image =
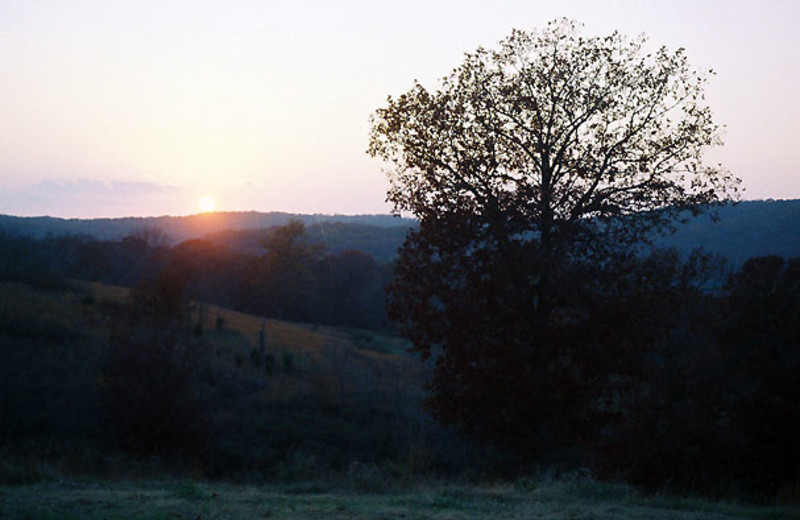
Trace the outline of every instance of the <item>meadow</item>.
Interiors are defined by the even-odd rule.
[[[104,369],[115,317],[131,300],[129,289],[87,281],[0,282],[2,353],[0,393],[0,519],[192,519],[255,518],[472,519],[483,518],[616,519],[631,518],[719,520],[800,518],[792,489],[782,502],[772,497],[759,503],[715,501],[659,492],[646,493],[627,485],[596,481],[588,472],[531,469],[531,477],[511,479],[502,475],[511,462],[483,447],[469,444],[453,432],[436,425],[418,407],[431,366],[408,354],[406,341],[386,333],[271,320],[195,302],[188,308],[200,362],[196,387],[210,436],[189,451],[143,453],[124,449],[116,441],[103,413]]]
[[[314,460],[308,464],[341,464],[355,459],[370,462],[397,456],[397,449],[407,449],[416,429],[426,427],[418,406],[429,367],[407,354],[403,339],[369,331],[269,320],[208,305],[191,304],[184,341],[189,345],[177,371],[192,370],[191,399],[197,406],[206,439],[218,449],[213,461],[203,461],[204,473],[275,473],[285,477],[297,467],[296,460]],[[111,417],[103,411],[109,391],[108,363],[115,353],[108,345],[120,342],[117,315],[126,312],[129,289],[73,280],[53,287],[14,282],[0,282],[0,332],[3,341],[0,391],[4,397],[0,402],[0,448],[68,468],[75,465],[72,454],[80,446],[78,459],[87,460],[86,452],[114,450],[112,422],[130,411]],[[157,374],[122,374],[141,381],[139,386],[160,385]],[[157,403],[170,397],[136,393],[130,397]],[[194,453],[181,462],[195,467],[196,451],[208,451],[205,446],[193,446]],[[97,460],[89,466],[103,466]]]

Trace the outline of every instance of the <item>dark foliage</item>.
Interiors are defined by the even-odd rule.
[[[104,415],[100,427],[103,436],[127,451],[145,454],[196,456],[203,454],[209,440],[209,432],[201,395],[199,376],[205,358],[205,346],[194,338],[188,322],[188,300],[185,293],[186,282],[183,273],[167,270],[152,279],[141,283],[132,291],[130,301],[122,310],[114,324],[102,377]]]
[[[739,384],[732,389],[737,397],[736,413],[741,421],[746,447],[740,455],[755,483],[768,489],[786,483],[800,480],[800,446],[797,441],[796,432],[800,431],[800,258],[786,260],[773,256],[752,259],[745,263],[741,271],[733,277],[727,303],[727,320],[722,336],[722,344],[729,350],[728,357]]]
[[[589,465],[599,476],[625,480],[652,490],[665,488],[728,496],[745,494],[772,497],[797,485],[800,463],[794,432],[800,427],[800,335],[800,285],[798,261],[771,257],[751,259],[724,284],[727,268],[723,260],[698,252],[686,259],[672,249],[633,254],[599,242],[571,241],[571,252],[547,273],[552,281],[545,302],[539,291],[544,260],[523,242],[462,231],[470,222],[452,217],[426,221],[405,243],[392,288],[391,314],[422,354],[437,359],[427,404],[439,419],[515,455],[519,465],[530,459],[546,464]]]
[[[800,458],[794,433],[800,425],[800,393],[798,389],[800,358],[797,311],[800,307],[800,287],[796,259],[787,261],[778,257],[763,257],[749,260],[731,279],[728,288],[715,296],[698,293],[679,309],[679,319],[669,335],[659,342],[656,361],[645,385],[639,388],[627,413],[618,417],[589,448],[596,469],[602,474],[625,479],[650,488],[669,486],[701,492],[723,494],[744,493],[774,496],[783,488],[792,489],[800,477]]]
[[[315,265],[314,274],[316,280],[315,319],[322,323],[351,327],[372,328],[383,330],[392,330],[392,325],[388,320],[383,289],[391,278],[391,270],[388,266],[377,263],[371,256],[360,251],[348,250],[336,255],[327,255]]]
[[[199,345],[184,344],[171,338],[152,336],[144,338],[118,338],[113,341],[104,372],[103,391],[105,413],[101,433],[110,434],[109,439],[125,449],[136,453],[168,455],[173,454],[198,454],[207,434],[203,422],[201,405],[195,393],[195,363],[192,358]]]
[[[428,404],[437,417],[485,440],[537,458],[569,456],[571,450],[597,437],[603,429],[625,414],[655,368],[660,340],[681,323],[680,311],[700,290],[696,288],[713,272],[706,256],[697,254],[686,264],[675,251],[654,251],[644,258],[599,240],[583,241],[581,230],[573,231],[574,237],[556,265],[542,256],[535,242],[509,239],[511,233],[492,236],[476,234],[468,216],[460,220],[451,215],[446,219],[426,220],[404,245],[391,292],[390,311],[421,354],[437,358]]]

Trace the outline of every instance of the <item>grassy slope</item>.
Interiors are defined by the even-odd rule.
[[[262,319],[258,317],[213,306],[204,310],[204,338],[216,351],[216,364],[235,378],[270,380],[270,401],[285,402],[308,394],[330,404],[379,389],[395,388],[407,398],[420,399],[422,383],[429,369],[406,353],[408,343],[398,338],[364,330],[327,327]],[[102,308],[107,303],[119,304],[127,299],[128,289],[87,282],[72,282],[73,289],[57,292],[35,290],[24,283],[0,282],[0,313],[9,321],[32,329],[39,336],[47,330],[74,337],[74,343],[80,343],[90,337],[100,342],[107,336]],[[266,354],[274,359],[277,369],[267,377],[262,367],[253,366],[252,358],[258,350],[260,328],[265,325]],[[84,298],[90,294],[93,298],[93,305],[84,305]],[[218,331],[215,322],[222,317],[223,329]],[[280,370],[290,362],[291,370]],[[198,319],[196,307],[192,320]]]
[[[393,443],[426,426],[411,419],[419,417],[418,405],[429,368],[405,352],[406,344],[398,338],[355,329],[338,329],[270,320],[215,307],[205,308],[201,354],[204,374],[215,382],[201,396],[223,447],[218,464],[237,466],[237,471],[272,472],[280,478],[312,472],[318,462],[347,465],[349,460],[367,461],[392,456]],[[40,465],[57,474],[130,475],[130,469],[103,469],[103,447],[83,446],[85,432],[96,419],[99,395],[98,374],[108,345],[109,307],[126,301],[128,289],[73,281],[71,290],[41,291],[23,283],[0,283],[0,389],[0,483],[39,481]],[[266,363],[260,363],[259,334],[263,322],[266,329]],[[196,306],[192,321],[199,319]],[[321,453],[325,461],[314,460]],[[216,327],[219,317],[224,326]]]
[[[310,393],[321,403],[339,405],[382,389],[393,388],[407,399],[419,400],[422,396],[422,383],[428,371],[424,365],[406,354],[407,344],[398,338],[356,329],[343,329],[262,319],[251,315],[214,307],[207,310],[205,328],[212,331],[217,315],[223,319],[225,330],[233,333],[233,342],[226,343],[224,334],[208,333],[211,342],[228,348],[228,356],[222,356],[219,362],[240,363],[243,358],[248,362],[258,349],[258,338],[263,323],[265,330],[265,353],[274,359],[277,365],[283,367],[289,357],[291,362],[292,371],[275,371],[270,377],[271,400],[286,402]],[[260,368],[239,366],[255,378]]]
[[[339,485],[327,489],[323,485],[310,490],[299,487],[274,486],[260,487],[219,483],[213,484],[186,481],[122,483],[65,482],[15,487],[0,487],[0,518],[14,519],[202,519],[206,520],[235,518],[244,520],[259,518],[304,519],[331,518],[392,519],[446,519],[451,520],[493,518],[518,519],[540,518],[555,519],[678,519],[711,520],[800,518],[800,509],[793,507],[756,507],[671,497],[645,497],[626,486],[598,483],[584,479],[542,483],[528,489],[512,485],[474,486],[438,482],[418,483],[397,491],[381,493],[363,493],[356,488]]]
[[[69,480],[71,472],[54,465],[28,469],[22,485],[0,485],[0,519],[75,518],[101,519],[129,518],[152,519],[183,518],[403,518],[435,519],[504,518],[587,518],[599,519],[640,518],[667,519],[800,518],[798,508],[757,508],[666,497],[645,498],[628,487],[580,479],[487,486],[457,485],[451,483],[411,481],[413,473],[393,473],[390,469],[366,465],[349,467],[333,475],[318,473],[307,481],[295,479],[293,484],[255,486],[175,480],[157,482],[110,479]],[[357,402],[362,396],[395,395],[410,402],[419,397],[420,385],[428,369],[403,353],[405,345],[401,340],[356,330],[336,329],[266,320],[267,351],[279,366],[268,376],[249,359],[258,346],[259,318],[222,309],[206,309],[206,336],[217,352],[215,360],[222,372],[239,381],[261,381],[267,388],[256,397],[266,402],[288,402],[302,396],[336,404]],[[0,314],[4,313],[9,323],[22,323],[32,331],[31,343],[54,340],[53,350],[61,352],[81,348],[104,348],[102,303],[125,301],[126,289],[92,284],[78,284],[76,291],[41,292],[22,284],[0,283]],[[290,371],[281,367],[286,353],[293,359]],[[216,316],[223,318],[223,331],[215,330]],[[85,305],[85,295],[93,294],[94,304]],[[158,474],[158,469],[143,474]]]

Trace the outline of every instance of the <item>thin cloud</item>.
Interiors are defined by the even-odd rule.
[[[114,195],[141,195],[159,193],[167,193],[179,191],[177,187],[148,182],[124,181],[114,181],[108,182],[100,180],[86,179],[67,180],[63,179],[43,180],[32,186],[31,190],[35,192],[63,195],[74,195],[79,196],[105,194]]]
[[[83,218],[109,216],[119,216],[120,210],[132,216],[145,216],[155,214],[164,214],[174,211],[175,205],[183,196],[183,190],[177,187],[150,182],[132,181],[106,181],[94,179],[47,179],[34,184],[14,189],[0,190],[0,213],[24,216],[53,215],[76,218]]]

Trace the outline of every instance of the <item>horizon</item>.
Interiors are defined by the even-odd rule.
[[[683,48],[696,70],[713,69],[705,94],[726,145],[706,151],[706,164],[721,164],[743,180],[744,200],[800,198],[800,149],[792,142],[800,132],[800,106],[795,101],[794,85],[800,82],[800,36],[793,25],[800,19],[800,4],[787,0],[766,2],[708,0],[699,4],[619,0],[601,5],[589,0],[566,0],[557,6],[539,0],[520,6],[512,0],[424,1],[390,5],[351,0],[333,5],[315,2],[276,6],[248,0],[176,2],[141,5],[120,0],[100,3],[55,0],[46,4],[13,1],[0,6],[0,118],[0,214],[81,219],[193,215],[208,207],[221,211],[276,211],[301,214],[387,214],[391,209],[386,200],[385,164],[366,155],[370,115],[392,97],[406,92],[416,79],[429,89],[478,46],[493,48],[514,29],[541,29],[551,20],[566,16],[584,24],[585,36],[606,35],[616,30],[631,38],[644,32],[651,47]]]
[[[142,216],[126,215],[111,217],[107,216],[87,217],[65,217],[54,215],[43,214],[31,215],[20,215],[0,213],[0,217],[7,217],[25,219],[50,218],[64,220],[104,220],[137,219],[182,218],[199,217],[206,216],[210,218],[221,215],[242,214],[254,214],[267,215],[271,214],[295,216],[322,217],[327,217],[331,218],[340,217],[389,217],[401,219],[412,219],[415,217],[401,216],[395,215],[388,211],[383,213],[328,213],[314,212],[308,213],[274,210],[215,210],[211,211],[198,211],[194,213],[180,214],[140,215]]]
[[[69,221],[80,221],[141,219],[175,219],[199,217],[214,218],[219,216],[251,214],[262,215],[280,215],[306,217],[322,217],[329,219],[340,217],[347,218],[370,217],[388,217],[400,220],[418,220],[413,215],[397,215],[389,211],[382,213],[329,213],[313,212],[309,213],[274,210],[214,210],[212,211],[202,211],[186,214],[169,214],[133,216],[135,215],[84,217],[65,217],[44,214],[36,215],[19,215],[0,213],[0,217],[20,219],[53,219]],[[743,199],[736,201],[724,201],[722,206],[738,205],[744,203],[765,203],[800,202],[800,197],[795,198],[777,198]]]

